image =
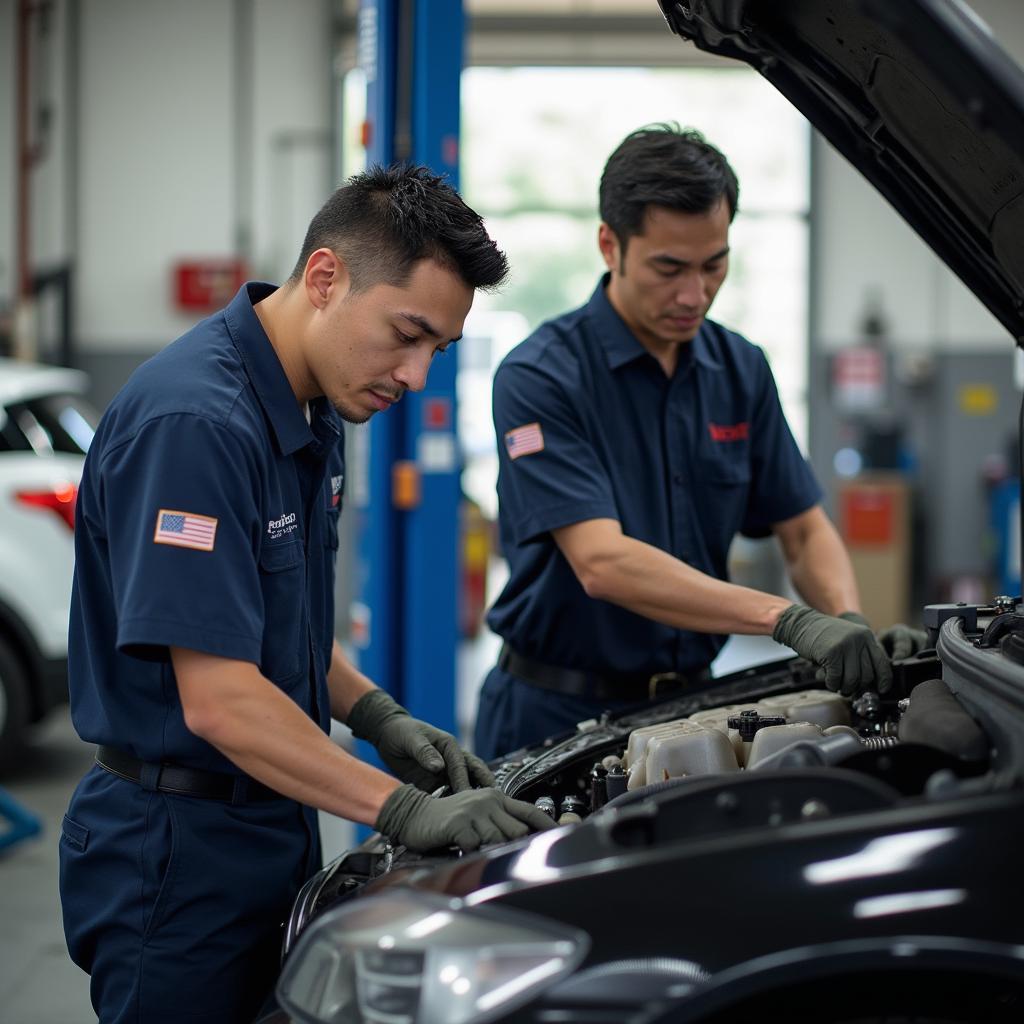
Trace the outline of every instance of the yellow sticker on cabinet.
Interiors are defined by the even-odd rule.
[[[960,387],[958,395],[958,404],[962,412],[967,415],[980,416],[986,416],[994,413],[998,405],[998,396],[994,387],[988,384],[965,384]]]

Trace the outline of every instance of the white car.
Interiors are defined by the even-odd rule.
[[[73,538],[75,502],[85,456],[98,418],[82,397],[89,380],[83,372],[0,358],[0,767],[10,762],[23,743],[29,726],[54,706],[67,700],[67,634],[74,556]]]

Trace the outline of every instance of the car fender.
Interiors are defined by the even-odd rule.
[[[6,639],[24,666],[29,676],[31,708],[31,720],[38,720],[55,701],[51,691],[56,688],[49,684],[53,662],[44,656],[37,643],[32,630],[13,607],[0,598],[0,635]]]
[[[926,976],[942,977],[950,990],[989,992],[1006,1006],[1007,1000],[1024,1001],[1024,947],[997,942],[928,935],[907,935],[895,940],[890,936],[816,944],[780,951],[729,967],[650,1018],[650,1024],[686,1024],[699,1021],[732,1019],[731,1014],[755,1005],[785,1007],[800,1003],[799,992],[803,988],[816,999],[821,1019],[828,1019],[824,1000],[834,1000],[845,1011],[849,1007],[840,1003],[847,995],[860,994],[881,1011],[895,997],[912,1002],[946,994],[946,984],[940,993],[921,983]],[[871,979],[861,991],[862,979]]]

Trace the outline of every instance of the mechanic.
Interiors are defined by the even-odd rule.
[[[885,651],[862,616],[851,563],[836,531],[819,504],[822,492],[790,433],[764,353],[742,337],[705,317],[729,269],[729,228],[737,209],[738,181],[725,157],[696,131],[655,124],[631,133],[608,159],[601,178],[598,244],[608,270],[586,305],[543,325],[505,358],[494,377],[493,412],[499,451],[499,521],[511,577],[488,615],[489,625],[505,642],[481,689],[474,750],[487,760],[569,729],[601,712],[711,684],[709,667],[730,633],[767,634],[822,667],[828,687],[850,693],[862,685],[888,689],[892,671]],[[726,558],[735,533],[779,538],[793,584],[810,607],[728,582]]]
[[[551,826],[543,812],[499,793],[488,770],[448,734],[413,718],[349,662],[333,637],[335,560],[344,487],[343,422],[360,423],[424,386],[431,360],[459,337],[476,289],[496,286],[507,273],[507,260],[457,193],[422,167],[374,168],[340,187],[312,220],[295,270],[283,287],[248,282],[226,308],[206,319],[137,370],[109,407],[88,455],[79,495],[69,663],[73,722],[81,738],[98,745],[97,762],[78,785],[62,826],[60,884],[66,937],[73,961],[91,974],[92,1002],[101,1022],[250,1022],[276,980],[282,925],[301,884],[321,865],[316,809],[373,826],[414,850],[456,845],[465,850]],[[327,736],[332,716],[375,745],[396,778],[348,755]],[[447,782],[454,794],[438,800],[429,794]]]

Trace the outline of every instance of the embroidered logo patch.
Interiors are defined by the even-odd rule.
[[[154,542],[206,551],[213,551],[218,518],[175,510],[160,509],[157,516]]]
[[[331,503],[331,507],[337,507],[340,502],[342,488],[344,480],[344,474],[341,475],[331,476],[331,490],[332,494]]]
[[[505,445],[510,458],[514,460],[522,456],[538,452],[544,450],[544,440],[541,426],[537,421],[506,432],[504,436]]]
[[[729,442],[749,439],[749,422],[741,422],[733,425],[720,425],[709,423],[708,427],[712,440],[716,442]]]
[[[295,513],[283,513],[279,518],[268,520],[267,533],[270,540],[278,540],[297,530],[298,528],[297,517]]]

